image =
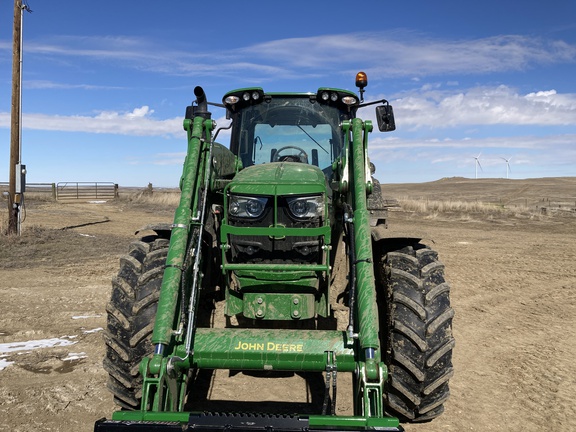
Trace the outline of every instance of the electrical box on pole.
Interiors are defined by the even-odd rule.
[[[26,165],[22,164],[17,164],[16,166],[15,193],[18,194],[22,194],[25,192],[26,180]]]

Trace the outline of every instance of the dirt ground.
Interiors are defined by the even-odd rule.
[[[404,426],[410,432],[482,430],[487,431],[572,431],[576,429],[576,217],[570,215],[495,219],[442,217],[424,218],[393,211],[390,224],[394,230],[426,232],[446,266],[446,276],[451,285],[452,304],[456,312],[453,329],[457,344],[453,359],[455,374],[451,382],[451,397],[442,416],[430,423]],[[41,202],[29,203],[22,237],[0,239],[0,431],[92,431],[94,420],[111,414],[116,409],[106,386],[106,374],[101,366],[105,348],[101,334],[106,322],[105,307],[111,288],[110,281],[118,269],[118,259],[124,253],[136,230],[147,223],[172,220],[171,212],[119,200],[115,202],[64,204]],[[236,393],[236,398],[270,401],[277,392],[293,401],[309,398],[301,381],[285,378],[273,384],[262,379],[250,384],[242,374],[224,379],[212,392]],[[338,393],[339,410],[347,410],[351,404],[344,386]],[[23,342],[51,345],[44,348],[20,347]]]

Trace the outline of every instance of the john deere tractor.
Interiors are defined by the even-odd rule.
[[[109,304],[104,366],[109,375],[108,386],[121,410],[95,424],[95,431],[208,431],[237,429],[243,431],[401,431],[400,422],[427,422],[442,413],[449,394],[448,384],[453,372],[451,360],[454,345],[449,290],[438,255],[415,236],[399,236],[387,227],[387,205],[368,156],[368,140],[373,124],[356,116],[358,109],[374,104],[378,126],[382,133],[395,130],[393,110],[387,101],[363,102],[366,75],[360,72],[355,79],[359,93],[333,88],[319,88],[315,93],[267,93],[261,88],[245,88],[225,93],[221,103],[209,103],[202,88],[194,88],[195,100],[187,109],[183,125],[189,142],[180,183],[181,196],[172,224],[153,224],[145,227],[150,233],[132,244],[115,278]],[[260,405],[247,411],[235,411],[233,401],[210,406],[202,378],[221,368],[253,379],[274,378],[276,373],[319,377],[323,384],[318,402],[298,412],[289,412],[293,404]],[[353,407],[343,415],[336,402],[337,376],[347,374],[352,384],[345,397]],[[209,105],[225,109],[231,125],[218,129],[208,110]],[[215,141],[222,129],[231,137],[228,147]]]

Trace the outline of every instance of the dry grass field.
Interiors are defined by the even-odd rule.
[[[455,375],[451,382],[451,397],[443,415],[430,423],[404,426],[408,432],[455,431],[538,431],[542,430],[575,431],[576,423],[576,265],[576,177],[523,180],[451,178],[428,183],[383,185],[384,195],[398,199],[399,206],[390,212],[390,230],[421,234],[439,253],[452,289],[452,303],[455,310],[454,333],[457,343],[454,354]],[[171,222],[177,194],[155,192],[151,197],[138,191],[122,192],[120,199],[104,203],[80,203],[64,204],[28,197],[22,237],[0,237],[0,431],[91,431],[95,420],[111,414],[115,408],[106,387],[106,375],[101,366],[105,347],[102,338],[111,279],[118,269],[118,261],[139,228],[150,222]],[[242,373],[215,381],[211,393],[223,398],[273,400],[277,392],[294,399],[310,397],[301,381],[285,379],[273,383],[263,378],[249,384]],[[346,382],[343,378],[338,394],[339,410],[349,409]],[[0,201],[0,220],[4,230],[7,216],[6,201]]]

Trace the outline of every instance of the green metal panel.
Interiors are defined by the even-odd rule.
[[[233,328],[227,329],[210,329],[198,328],[195,335],[193,363],[195,367],[202,368],[227,369],[302,371],[325,371],[327,366],[327,351],[335,354],[338,371],[351,372],[357,368],[354,356],[353,342],[348,340],[345,332],[320,330],[256,329]]]
[[[357,281],[357,296],[360,344],[363,349],[370,348],[379,349],[379,339],[378,335],[379,327],[375,283],[372,258],[372,245],[369,221],[369,213],[367,209],[366,176],[365,170],[367,154],[365,154],[362,134],[366,132],[362,120],[355,118],[352,122],[352,135],[353,139],[351,147],[352,164],[351,175],[353,191],[354,208],[354,220],[355,242]]]
[[[356,428],[359,430],[386,430],[386,428],[399,428],[399,419],[392,417],[383,417],[379,418],[369,417],[337,416],[329,416],[311,415],[309,418],[309,424],[311,428],[315,427],[336,430],[339,428]]]
[[[237,169],[237,165],[236,156],[226,147],[218,143],[213,143],[213,170],[211,182],[211,190],[222,190],[230,180],[221,180],[224,178],[228,179],[236,173]]]
[[[300,163],[286,162],[275,162],[261,165],[254,165],[246,168],[239,172],[228,186],[227,192],[234,194],[252,196],[256,195],[265,196],[280,196],[321,194],[327,191],[327,182],[324,173],[317,167],[310,165]]]
[[[318,271],[327,271],[329,267],[323,264],[250,264],[242,264],[228,263],[223,265],[224,270],[246,270],[278,272],[301,271],[317,272]],[[291,274],[289,278],[292,278]]]
[[[165,270],[163,278],[152,340],[152,344],[162,344],[167,345],[171,342],[175,323],[182,270],[188,243],[190,230],[192,223],[192,217],[196,215],[198,208],[198,198],[202,173],[206,160],[199,158],[203,143],[200,137],[205,136],[210,136],[213,122],[196,116],[191,127],[190,120],[185,120],[184,125],[188,133],[188,150],[184,165],[183,174],[181,180],[181,195],[179,205],[175,213],[173,227]]]
[[[230,267],[226,266],[226,269],[233,270],[236,277],[246,282],[240,286],[244,288],[248,287],[261,290],[265,289],[277,292],[284,291],[288,291],[295,285],[302,287],[308,287],[315,290],[318,288],[318,280],[322,272],[326,271],[327,267],[323,265],[308,265],[307,269],[301,264],[290,267],[281,267],[275,270],[265,269],[263,264],[230,264]],[[276,264],[280,266],[284,266],[284,264]]]
[[[324,173],[316,166],[301,163],[287,162],[274,162],[265,164],[251,166],[246,168],[239,172],[234,179],[235,187],[241,188],[246,186],[255,184],[262,185],[281,185],[285,184],[302,186],[313,185],[319,185],[321,191],[326,181]],[[299,191],[291,190],[290,195]],[[231,192],[238,192],[231,188]]]
[[[313,228],[289,228],[281,226],[271,227],[239,227],[227,225],[222,225],[221,230],[221,240],[224,242],[227,238],[227,234],[242,235],[265,236],[280,238],[287,236],[315,237],[322,236],[328,236],[330,233],[330,226],[325,226]]]
[[[142,421],[158,423],[176,423],[187,424],[190,416],[190,412],[161,412],[139,411],[116,411],[111,418],[115,421],[130,421],[135,422]]]
[[[316,317],[315,294],[291,293],[245,293],[243,296],[243,315],[247,318],[270,320],[310,319]]]

